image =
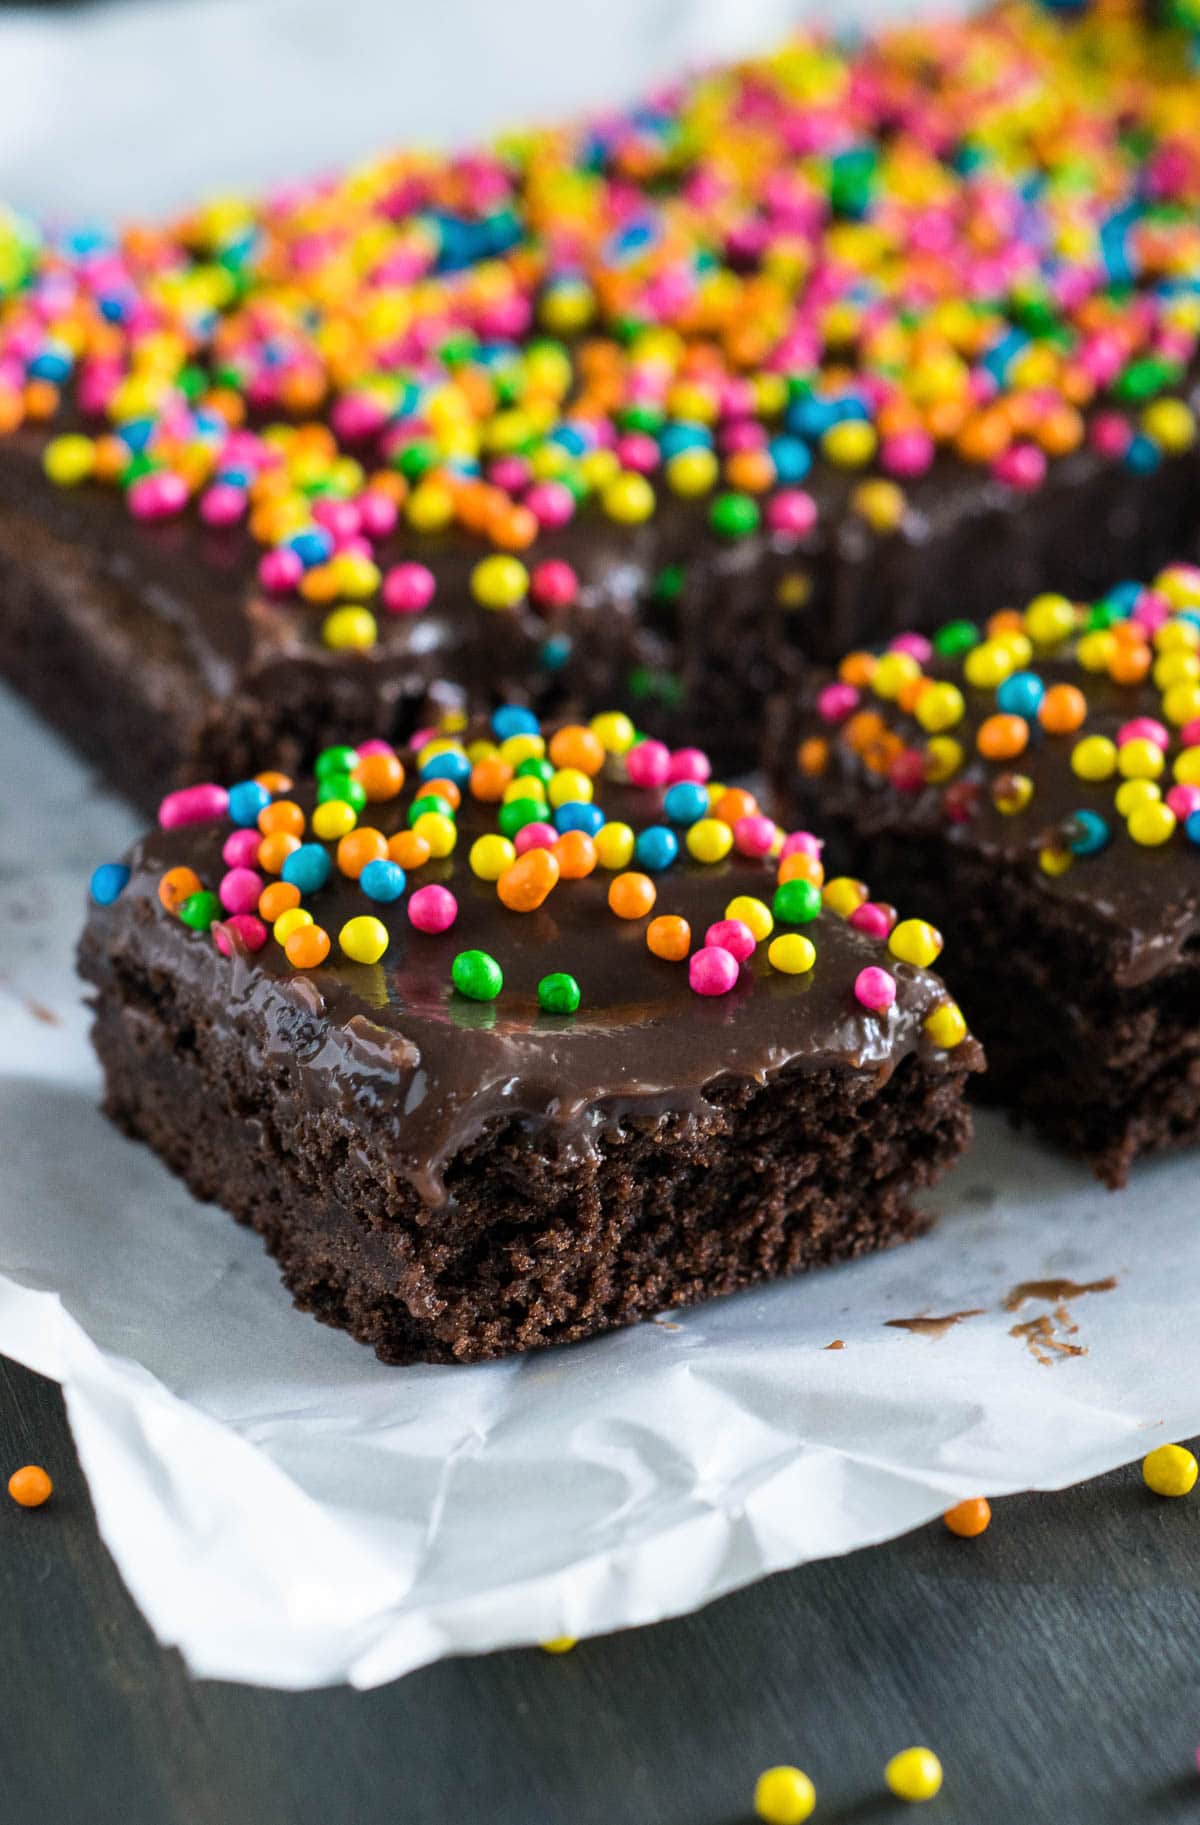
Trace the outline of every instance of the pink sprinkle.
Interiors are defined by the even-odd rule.
[[[370,738],[356,745],[356,751],[360,758],[365,756],[382,754],[394,757],[396,753],[395,747],[382,738]]]
[[[890,643],[888,650],[909,655],[922,665],[928,664],[933,652],[932,643],[923,635],[915,631],[908,631],[897,635]]]
[[[644,474],[652,473],[661,460],[659,446],[654,438],[645,433],[632,432],[624,435],[619,439],[616,452],[622,468]]]
[[[992,472],[996,479],[1019,491],[1030,491],[1040,486],[1044,480],[1047,466],[1045,454],[1038,446],[1027,443],[1018,443],[1002,454],[992,466]]]
[[[247,914],[255,910],[264,886],[263,878],[254,870],[240,865],[232,869],[223,876],[218,888],[218,897],[227,911],[232,914]]]
[[[527,485],[530,476],[529,465],[525,459],[516,455],[500,456],[489,466],[488,479],[491,484],[508,493],[517,493]]]
[[[1172,611],[1169,602],[1161,595],[1148,588],[1140,592],[1131,617],[1147,632],[1152,633],[1158,630],[1170,617]]]
[[[357,507],[351,502],[330,497],[321,497],[314,502],[312,508],[313,519],[332,534],[335,539],[350,538],[360,532],[361,522]]]
[[[740,854],[752,857],[761,857],[769,854],[776,840],[777,831],[773,820],[762,814],[752,814],[736,820],[733,826],[734,845]]]
[[[817,695],[817,711],[822,720],[831,723],[840,723],[857,708],[861,700],[859,690],[850,683],[839,681],[824,686]]]
[[[1115,412],[1097,413],[1089,428],[1089,440],[1096,451],[1105,458],[1118,459],[1126,453],[1133,438],[1132,428],[1124,416]]]
[[[706,754],[697,747],[685,747],[672,752],[667,780],[672,784],[684,782],[706,784],[711,776],[711,765]]]
[[[263,839],[260,832],[255,828],[239,828],[234,830],[226,840],[222,849],[222,857],[229,869],[241,869],[250,868],[257,859],[258,848]]]
[[[896,997],[896,984],[894,978],[886,971],[876,966],[870,966],[861,970],[855,980],[854,992],[857,999],[862,1005],[875,1012],[884,1012],[893,1005]]]
[[[360,394],[343,396],[335,402],[331,415],[331,423],[337,438],[351,442],[360,441],[381,430],[387,420],[387,409],[379,400]]]
[[[1181,823],[1200,808],[1200,786],[1177,783],[1165,794],[1165,803]]]
[[[367,490],[358,498],[357,505],[362,531],[374,540],[385,538],[394,530],[398,519],[398,509],[396,503],[387,495],[379,491]]]
[[[1200,718],[1195,718],[1184,725],[1180,731],[1180,740],[1183,747],[1200,746]]]
[[[216,528],[223,528],[235,524],[243,515],[246,509],[247,497],[244,489],[229,483],[216,483],[206,490],[199,503],[199,514],[206,524]]]
[[[519,854],[523,854],[528,850],[536,848],[551,849],[558,840],[559,833],[553,825],[540,821],[533,821],[521,827],[513,839],[515,851]]]
[[[268,934],[266,925],[257,916],[244,912],[234,913],[227,921],[215,924],[212,928],[214,940],[219,951],[227,957],[234,955],[237,950],[241,949],[252,953],[262,949],[266,943]]]
[[[704,944],[707,948],[718,948],[728,953],[738,962],[746,961],[754,953],[756,941],[750,928],[744,921],[726,918],[709,925],[705,935]]]
[[[767,504],[765,516],[767,525],[771,530],[797,537],[807,536],[817,522],[818,512],[815,501],[806,491],[798,489],[785,489],[778,492]]]
[[[670,752],[663,742],[648,738],[638,743],[629,750],[626,756],[627,779],[635,786],[647,789],[663,786],[668,781],[670,770]]]
[[[434,575],[428,567],[418,562],[406,561],[392,567],[384,577],[381,594],[384,605],[391,612],[401,614],[417,613],[426,608],[433,598],[436,586]]]
[[[895,915],[892,909],[881,904],[867,901],[859,905],[851,915],[848,923],[856,929],[877,940],[886,939],[895,923]]]
[[[150,522],[173,517],[183,510],[188,498],[188,487],[182,477],[168,470],[144,475],[133,482],[127,491],[126,500],[131,514],[140,521]]]
[[[577,574],[571,565],[561,560],[547,560],[536,567],[530,578],[530,593],[533,600],[543,608],[566,608],[576,600],[579,587]]]
[[[228,792],[216,783],[206,783],[184,788],[167,795],[159,806],[159,824],[165,830],[224,816],[228,806]]]
[[[454,924],[458,910],[458,904],[454,894],[442,886],[430,884],[417,890],[408,899],[408,916],[414,927],[421,932],[432,935],[446,931]]]
[[[544,480],[531,487],[525,497],[524,504],[534,515],[541,526],[551,529],[557,529],[567,524],[574,516],[576,508],[575,498],[570,489],[562,482],[551,480]]]
[[[282,546],[266,552],[258,564],[258,579],[263,588],[272,594],[288,594],[298,586],[304,574],[304,566],[300,556],[289,547]]]
[[[689,983],[694,992],[707,996],[724,995],[734,988],[739,978],[739,962],[729,950],[718,945],[706,945],[692,954],[689,960]]]
[[[1142,716],[1130,720],[1121,726],[1117,733],[1118,747],[1132,740],[1147,740],[1165,751],[1169,743],[1169,733],[1166,727],[1153,718]]]
[[[823,849],[823,840],[808,831],[794,831],[785,836],[780,855],[780,860],[794,853],[802,853],[819,860]]]
[[[895,757],[888,766],[887,775],[890,784],[899,791],[914,793],[922,791],[926,784],[926,764],[924,756],[917,749],[906,749]]]
[[[894,434],[883,441],[880,453],[881,466],[891,475],[909,478],[923,474],[928,470],[934,459],[934,443],[924,430],[915,429]]]

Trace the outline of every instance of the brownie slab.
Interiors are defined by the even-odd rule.
[[[704,788],[702,757],[639,741],[619,717],[599,720],[610,750],[585,726],[540,736],[510,710],[496,739],[435,741],[399,759],[378,744],[333,755],[314,790],[271,779],[167,802],[168,824],[138,845],[126,866],[99,870],[79,963],[93,990],[108,1112],[189,1182],[261,1233],[299,1304],[372,1345],[384,1360],[470,1361],[563,1341],[907,1238],[921,1226],[912,1196],[959,1153],[970,1133],[962,1086],[982,1057],[938,979],[889,950],[890,914],[869,934],[821,908],[818,843],[802,833],[788,844],[745,794]]]
[[[1200,574],[1179,564],[1147,586],[1124,585],[1089,606],[1044,593],[1023,612],[996,617],[985,630],[960,621],[928,641],[902,636],[888,653],[848,655],[837,680],[776,707],[772,741],[774,775],[794,814],[819,802],[840,864],[864,871],[905,903],[957,933],[952,981],[988,1051],[989,1069],[979,1093],[1010,1108],[1045,1136],[1089,1161],[1105,1183],[1120,1186],[1137,1157],[1200,1139]]]
[[[147,807],[168,784],[307,764],[332,740],[405,739],[431,714],[521,700],[542,714],[583,715],[617,702],[676,741],[703,739],[726,767],[752,760],[764,694],[799,680],[808,661],[953,615],[966,574],[978,614],[1029,598],[1053,568],[1061,588],[1088,596],[1191,548],[1200,500],[1196,415],[1200,81],[1186,36],[1103,6],[1068,20],[1010,4],[971,18],[895,28],[850,50],[818,37],[671,85],[633,109],[442,158],[399,151],[336,178],[200,206],[174,223],[42,236],[0,215],[0,668]]]

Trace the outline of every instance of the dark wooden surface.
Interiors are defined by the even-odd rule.
[[[1163,1502],[1143,1489],[1136,1467],[1061,1495],[1016,1498],[997,1505],[990,1533],[975,1542],[954,1541],[939,1524],[885,1547],[777,1577],[685,1620],[584,1644],[561,1659],[533,1651],[441,1664],[371,1694],[338,1689],[295,1696],[190,1680],[177,1656],[155,1646],[101,1545],[56,1388],[0,1360],[0,1465],[43,1462],[57,1483],[51,1504],[27,1513],[0,1499],[0,1820],[3,1825],[579,1825],[746,1825],[755,1773],[775,1760],[797,1761],[818,1785],[818,1822],[878,1825],[910,1815],[882,1789],[882,1763],[898,1748],[925,1741],[946,1764],[944,1793],[919,1815],[933,1825],[1132,1825],[1200,1819],[1200,1498]]]

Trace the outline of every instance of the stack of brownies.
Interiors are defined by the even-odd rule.
[[[399,152],[331,181],[207,205],[174,224],[45,239],[0,218],[0,618],[7,675],[159,823],[126,861],[97,869],[82,952],[112,1115],[265,1237],[298,1301],[395,1359],[471,1360],[570,1338],[914,1234],[913,1194],[967,1144],[966,1085],[990,1058],[984,1089],[1119,1185],[1138,1153],[1200,1139],[1200,573],[1187,562],[1200,545],[1200,82],[1187,33],[1102,0],[1076,16],[1021,5],[895,30],[848,51],[821,37],[660,90],[635,109],[449,159]],[[737,783],[761,762],[771,790]]]

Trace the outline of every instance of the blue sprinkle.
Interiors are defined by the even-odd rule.
[[[233,822],[245,828],[256,824],[259,814],[270,802],[270,793],[255,780],[251,779],[239,782],[230,788],[228,800],[228,814]]]
[[[687,826],[708,815],[709,796],[706,788],[697,782],[682,781],[669,786],[664,798],[664,810],[671,822]]]
[[[781,435],[771,440],[768,446],[768,452],[773,462],[779,482],[787,485],[799,483],[807,476],[812,464],[812,455],[806,444],[794,436]]]
[[[1200,809],[1189,814],[1184,823],[1184,831],[1189,841],[1195,845],[1200,846]]]
[[[492,716],[492,727],[495,734],[503,741],[513,736],[525,734],[537,734],[539,725],[537,718],[532,711],[522,705],[505,705],[497,709]]]
[[[645,869],[651,872],[659,872],[671,866],[678,854],[679,844],[675,833],[665,825],[646,827],[637,837],[634,851],[637,862]]]
[[[582,801],[567,801],[556,809],[554,816],[554,825],[560,834],[580,830],[594,837],[605,821],[604,813],[598,805]]]
[[[296,533],[286,541],[286,545],[299,557],[307,568],[322,564],[332,554],[334,547],[332,535],[324,527],[313,527]]]
[[[666,425],[660,434],[659,443],[664,460],[668,460],[684,451],[696,448],[712,448],[713,436],[708,427],[691,421],[677,420]]]
[[[302,895],[318,891],[326,885],[332,872],[332,863],[325,849],[318,843],[307,843],[302,845],[285,859],[281,873],[283,879],[298,888]]]
[[[561,671],[568,661],[572,650],[572,641],[566,634],[548,637],[539,648],[537,656],[539,665],[544,669],[551,672]]]
[[[1035,672],[1021,671],[1012,674],[998,686],[996,697],[997,706],[1000,711],[1029,719],[1035,717],[1045,693],[1044,683]]]
[[[126,420],[118,426],[119,434],[124,442],[135,455],[144,453],[149,443],[155,428],[154,420],[148,417]]]
[[[434,755],[420,769],[421,781],[449,780],[461,787],[465,785],[471,775],[471,764],[465,753],[445,749]]]
[[[56,384],[60,383],[68,377],[73,365],[73,358],[67,350],[52,345],[45,348],[29,363],[28,372],[31,377],[48,380]]]
[[[1162,459],[1162,453],[1156,444],[1142,433],[1133,437],[1125,456],[1126,466],[1136,473],[1142,474],[1151,473],[1159,467]]]
[[[1081,809],[1070,814],[1069,822],[1073,828],[1073,833],[1068,840],[1068,847],[1074,855],[1084,856],[1096,854],[1106,846],[1110,839],[1111,833],[1107,821],[1099,814],[1089,809]]]
[[[369,862],[363,869],[359,878],[361,888],[371,900],[380,903],[390,903],[399,899],[403,894],[407,885],[405,871],[396,863],[388,859],[376,858]]]
[[[119,897],[130,879],[130,870],[128,866],[118,863],[105,863],[96,868],[90,879],[90,896],[97,905],[110,905]]]

